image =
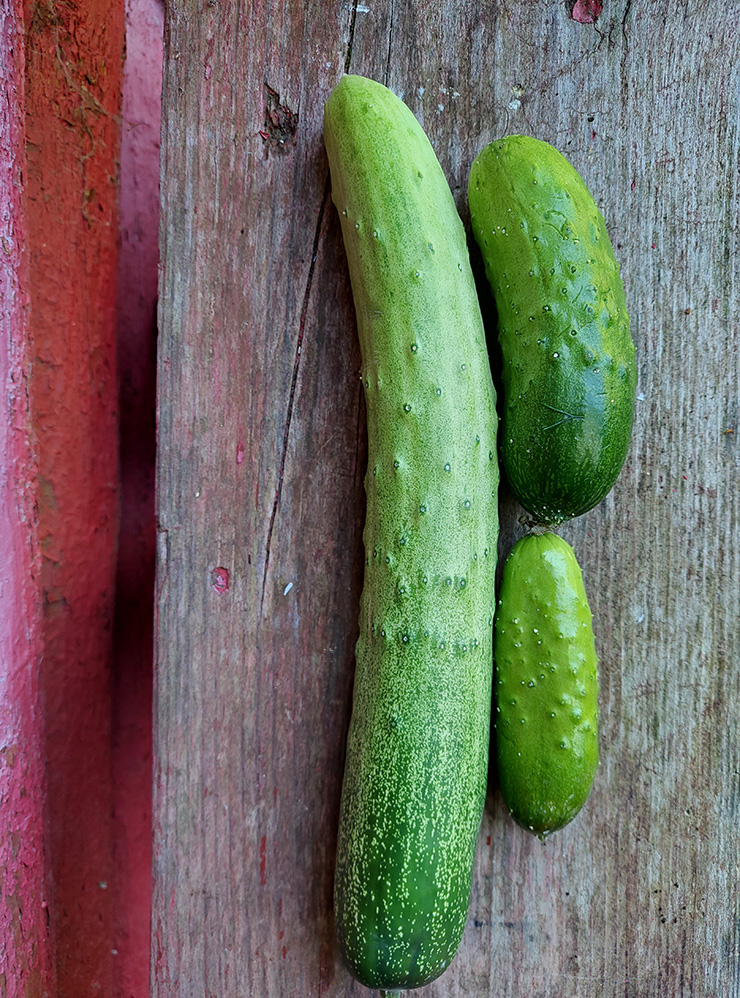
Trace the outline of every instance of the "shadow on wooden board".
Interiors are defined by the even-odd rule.
[[[737,616],[737,453],[738,11],[731,6],[632,3],[507,5],[502,2],[203,5],[187,0],[167,8],[164,94],[158,421],[158,542],[155,709],[155,813],[152,978],[154,995],[346,996],[363,994],[339,963],[333,931],[331,896],[338,801],[349,712],[362,564],[364,421],[354,315],[339,227],[329,193],[322,133],[323,102],[346,70],[380,79],[406,100],[432,141],[465,221],[468,166],[484,143],[510,132],[533,134],[559,147],[582,174],[604,214],[625,280],[639,367],[637,414],[631,451],[615,488],[600,506],[561,529],[579,557],[593,611],[601,670],[601,763],[592,797],[576,821],[543,844],[514,826],[493,790],[483,818],[467,932],[456,961],[424,996],[710,996],[739,994],[737,802],[740,765],[734,720],[740,698]],[[521,532],[518,507],[502,492],[502,557]]]

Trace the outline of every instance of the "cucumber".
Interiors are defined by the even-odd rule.
[[[499,783],[506,804],[515,821],[542,838],[570,822],[588,798],[598,763],[598,690],[597,661],[591,616],[580,569],[571,546],[555,533],[530,534],[516,542],[505,563],[496,614],[494,648],[496,667],[496,748]]]
[[[474,234],[480,248],[498,313],[499,337],[503,359],[503,396],[501,438],[501,462],[513,493],[522,506],[541,524],[557,525],[592,508],[609,493],[624,463],[632,433],[637,374],[623,284],[603,219],[583,180],[561,154],[546,142],[523,136],[511,136],[484,147],[471,166],[468,195]]]
[[[352,974],[365,986],[389,990],[419,987],[436,978],[452,960],[462,936],[470,900],[473,859],[486,791],[491,703],[494,582],[498,528],[497,499],[498,480],[495,399],[480,310],[463,227],[441,167],[423,130],[404,103],[379,83],[357,76],[344,76],[325,105],[324,127],[334,200],[341,222],[357,318],[367,413],[368,463],[366,478],[365,563],[353,699],[340,810],[335,881],[335,917],[341,953]]]

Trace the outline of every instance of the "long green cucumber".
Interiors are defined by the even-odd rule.
[[[576,815],[588,798],[598,763],[598,690],[597,661],[591,616],[580,569],[572,548],[555,533],[530,534],[517,541],[505,562],[495,622],[496,700],[496,745],[499,782],[506,805],[517,822],[542,838],[564,826]]]
[[[631,439],[637,375],[623,284],[602,216],[581,177],[561,154],[546,142],[523,136],[511,136],[486,146],[474,161],[469,175],[469,201],[474,234],[480,247],[497,309],[503,362],[503,396],[501,438],[502,464],[516,499],[542,524],[557,524],[591,509],[609,493],[623,465]]]
[[[424,132],[406,105],[381,84],[356,76],[344,76],[326,102],[324,122],[333,198],[341,220],[360,338],[368,436],[364,584],[361,599],[353,702],[342,793],[335,880],[335,916],[341,953],[352,974],[366,986],[392,990],[418,987],[434,979],[450,964],[462,937],[469,907],[473,859],[485,796],[489,742],[498,482],[495,399],[481,316],[464,233],[447,181]]]

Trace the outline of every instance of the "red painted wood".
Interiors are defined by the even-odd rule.
[[[122,3],[109,12],[100,4],[26,6],[6,0],[0,8],[0,61],[4,71],[0,121],[0,231],[3,256],[0,291],[0,372],[10,400],[0,424],[0,817],[0,995],[9,996],[109,994],[142,998],[148,993],[149,911],[151,887],[151,642],[153,563],[154,361],[157,270],[158,160],[162,11],[158,0],[130,0],[120,197],[122,251],[117,253],[118,154],[122,76]],[[120,394],[120,514],[118,508],[119,448],[116,388]],[[28,38],[28,67],[24,62],[24,27]],[[115,548],[120,517],[120,550]]]
[[[56,996],[76,998],[112,993],[111,836],[111,645],[118,501],[117,395],[115,341],[118,169],[124,30],[123,5],[102,0],[77,0],[73,3],[36,2],[25,5],[29,284],[34,347],[31,411],[38,442],[38,512],[41,565],[43,665],[41,683],[45,703],[46,811],[52,884],[49,908],[56,952]]]
[[[117,307],[120,416],[120,460],[121,502],[114,638],[113,735],[114,853],[113,904],[114,964],[113,993],[119,998],[144,998],[149,992],[149,953],[151,877],[151,796],[152,628],[155,536],[154,497],[156,308],[158,272],[159,162],[163,11],[161,0],[126,0],[126,60],[123,80],[120,201],[120,236]]]
[[[29,334],[27,237],[23,180],[25,152],[22,5],[14,0],[4,0],[0,7],[0,64],[3,78],[0,93],[0,362],[0,380],[6,399],[0,411],[0,993],[6,998],[51,994],[53,970],[47,919],[47,883],[43,835],[44,778],[39,667],[41,652],[41,620],[39,606],[39,555],[34,504],[35,457],[28,408]]]

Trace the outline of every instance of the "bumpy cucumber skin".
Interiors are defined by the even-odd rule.
[[[490,724],[498,479],[495,400],[480,311],[463,228],[443,172],[424,133],[408,108],[384,86],[361,77],[346,75],[333,91],[325,107],[325,139],[331,171],[333,197],[341,221],[357,316],[368,427],[367,505],[364,540],[366,554],[353,700],[341,804],[335,883],[335,915],[340,948],[352,975],[369,988],[417,988],[436,978],[451,962],[463,934],[470,899],[473,859],[486,790]]]
[[[546,142],[523,136],[511,136],[486,146],[474,161],[469,178],[469,200],[473,230],[481,251],[497,309],[503,362],[502,463],[513,492],[521,505],[543,524],[559,524],[594,507],[609,493],[624,463],[632,434],[637,374],[623,284],[603,219],[583,180],[563,156]]]
[[[499,782],[506,805],[517,822],[542,838],[569,823],[587,800],[598,764],[598,690],[597,661],[591,616],[580,569],[572,548],[555,533],[526,535],[516,543],[505,562],[495,622],[494,652],[496,664],[496,747]]]

